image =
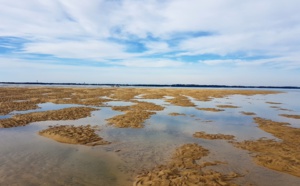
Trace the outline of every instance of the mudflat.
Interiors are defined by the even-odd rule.
[[[61,143],[73,145],[98,146],[97,148],[106,148],[116,153],[123,154],[126,162],[126,155],[130,156],[134,153],[144,157],[147,153],[141,152],[132,152],[127,144],[128,149],[114,149],[113,146],[122,140],[123,130],[131,131],[134,136],[133,130],[145,130],[131,141],[137,141],[145,138],[144,144],[147,145],[149,139],[154,141],[156,137],[164,136],[167,140],[172,135],[182,140],[193,141],[198,143],[181,143],[174,148],[168,157],[168,161],[158,161],[151,169],[143,170],[137,170],[131,178],[134,185],[237,185],[235,181],[244,176],[237,171],[229,171],[231,165],[219,160],[210,161],[211,150],[204,145],[224,143],[239,151],[249,152],[254,164],[295,176],[300,178],[300,143],[299,139],[300,129],[293,126],[286,122],[279,122],[261,117],[259,110],[252,109],[252,107],[243,108],[243,105],[236,102],[227,101],[210,104],[203,103],[218,98],[230,99],[229,96],[238,95],[248,96],[276,94],[283,93],[276,91],[254,90],[201,89],[120,88],[96,88],[32,87],[6,87],[0,89],[0,116],[4,116],[0,121],[0,128],[10,128],[30,125],[34,122],[51,121],[75,120],[92,117],[94,112],[100,112],[105,109],[114,113],[102,120],[104,127],[93,127],[85,123],[65,125],[53,125],[38,132],[40,136],[46,137]],[[216,123],[222,121],[224,115],[231,117],[235,114],[254,125],[259,130],[274,136],[272,139],[264,138],[249,140],[241,140],[230,132],[229,128],[225,135],[221,132],[208,132],[203,130],[213,131]],[[77,104],[74,107],[36,112],[42,103],[67,104]],[[288,113],[292,109],[279,109],[281,113],[276,113],[276,117],[300,119],[296,112]],[[97,131],[101,128],[101,132],[107,130],[119,130],[118,134],[112,135],[108,141],[99,136]],[[180,123],[184,121],[199,125],[200,130],[195,130],[187,124],[186,128]],[[160,127],[155,121],[159,123],[167,121],[175,123],[166,127]],[[283,103],[263,100],[264,104],[278,105]],[[128,105],[110,105],[110,102],[131,103]],[[14,114],[14,112],[31,110],[29,114]],[[178,127],[180,131],[171,130],[173,126]],[[217,171],[221,167],[228,167],[223,171]],[[239,125],[245,124],[241,119]],[[155,136],[148,139],[147,135]],[[148,126],[155,125],[155,129]],[[156,115],[156,119],[151,120]],[[113,139],[117,136],[118,140]],[[281,108],[276,106],[272,108]],[[156,155],[160,153],[155,151]]]

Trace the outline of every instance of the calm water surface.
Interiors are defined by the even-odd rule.
[[[112,110],[109,106],[127,106],[133,103],[116,101],[108,102],[106,107],[99,107],[100,111],[94,111],[90,117],[73,121],[49,121],[32,123],[26,126],[6,129],[0,129],[0,185],[81,185],[131,185],[133,176],[140,171],[149,169],[166,162],[176,147],[186,143],[197,143],[210,150],[210,155],[200,161],[212,161],[216,160],[229,162],[225,165],[220,165],[207,168],[226,173],[233,171],[246,175],[243,177],[236,179],[236,183],[243,185],[249,183],[256,185],[300,185],[300,178],[255,165],[247,151],[234,148],[230,143],[220,140],[209,140],[193,138],[193,133],[197,131],[204,131],[208,133],[219,133],[236,135],[237,140],[257,139],[262,137],[275,138],[270,134],[259,129],[253,121],[253,116],[246,116],[240,113],[241,111],[254,112],[256,116],[277,121],[289,122],[294,127],[300,127],[299,120],[281,117],[277,114],[300,114],[300,106],[299,102],[300,90],[282,90],[286,93],[271,95],[244,96],[236,95],[214,99],[208,102],[192,100],[198,107],[216,107],[216,105],[226,104],[238,106],[240,108],[227,108],[222,112],[211,112],[198,110],[194,107],[181,107],[172,105],[162,100],[137,98],[137,100],[153,102],[164,106],[164,110],[158,112],[145,122],[145,127],[140,129],[132,129],[116,128],[107,125],[106,119],[123,113]],[[89,147],[77,145],[62,144],[38,135],[37,132],[54,124],[81,125],[91,124],[100,126],[99,135],[113,144],[103,146]],[[16,111],[4,116],[0,116],[1,119],[17,114],[66,108],[81,105],[72,105],[45,103],[39,105],[39,110]],[[186,114],[183,116],[170,116],[171,111]],[[277,102],[282,104],[270,104],[265,102]],[[279,108],[270,108],[275,105]],[[292,111],[279,110],[288,109]]]

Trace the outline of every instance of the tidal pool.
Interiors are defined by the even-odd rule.
[[[242,185],[248,184],[259,185],[300,185],[300,178],[284,173],[266,168],[255,164],[248,152],[237,148],[227,141],[221,140],[210,140],[192,137],[194,133],[200,131],[214,134],[218,133],[234,135],[237,141],[254,140],[264,137],[271,139],[277,139],[273,135],[258,128],[254,122],[253,117],[260,117],[277,121],[290,123],[292,127],[300,128],[300,120],[283,117],[278,114],[300,114],[300,105],[298,100],[300,96],[300,90],[279,90],[285,92],[279,94],[244,96],[246,95],[232,95],[221,98],[214,98],[209,101],[199,101],[189,97],[196,107],[185,107],[173,105],[166,101],[168,97],[161,99],[144,99],[140,96],[136,96],[134,100],[149,102],[164,106],[164,110],[158,111],[144,122],[144,128],[116,128],[108,124],[105,120],[124,113],[112,110],[110,106],[129,106],[135,103],[128,101],[112,101],[106,102],[105,106],[93,107],[101,110],[91,112],[91,117],[75,120],[34,122],[22,127],[6,128],[0,128],[0,185],[91,185],[112,185],[121,186],[132,185],[135,176],[144,170],[150,170],[159,165],[166,163],[176,148],[186,143],[197,143],[210,151],[210,155],[201,159],[200,161],[221,161],[227,163],[204,168],[216,170],[222,173],[236,172],[243,175],[232,182]],[[50,125],[87,125],[100,126],[99,135],[112,143],[108,145],[89,147],[80,145],[64,144],[38,135],[39,131],[45,129]],[[81,105],[44,103],[38,106],[42,107],[37,111],[53,110]],[[196,108],[217,108],[218,105],[233,105],[239,108],[226,108],[221,112],[213,112],[200,110]],[[16,111],[8,115],[29,113],[35,110]],[[255,113],[255,116],[242,115],[242,111]],[[184,115],[171,116],[170,113],[179,113]],[[3,115],[0,119],[4,119],[9,116]],[[282,103],[275,105],[267,102]]]

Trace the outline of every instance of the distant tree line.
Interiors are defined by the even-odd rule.
[[[121,87],[127,87],[131,86],[138,87],[186,87],[205,88],[251,88],[266,89],[264,88],[273,89],[300,89],[300,87],[294,86],[253,86],[233,85],[209,85],[189,84],[108,84],[88,83],[55,83],[37,82],[0,82],[0,84],[15,85],[13,84],[22,85],[57,85],[76,86],[102,86]]]

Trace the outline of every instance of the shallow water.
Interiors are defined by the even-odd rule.
[[[0,119],[9,118],[13,116],[13,115],[20,114],[25,114],[35,112],[42,112],[52,110],[57,110],[65,108],[78,107],[82,106],[83,105],[73,104],[63,104],[47,103],[39,103],[41,104],[37,104],[39,108],[35,109],[28,110],[24,111],[13,111],[6,115],[0,115]]]
[[[166,108],[162,111],[159,111],[144,123],[144,129],[116,128],[107,125],[106,119],[123,113],[113,110],[109,107],[99,107],[100,110],[92,112],[93,116],[73,121],[49,121],[32,123],[26,126],[6,129],[0,129],[0,185],[131,185],[133,176],[142,170],[148,170],[158,165],[165,163],[174,150],[182,144],[194,142],[210,150],[210,155],[200,161],[224,161],[229,164],[207,167],[226,173],[233,171],[246,175],[237,179],[236,183],[243,185],[249,183],[256,185],[300,185],[300,178],[265,168],[254,164],[248,152],[236,148],[226,141],[218,140],[209,140],[193,138],[193,133],[197,131],[204,131],[208,133],[234,134],[238,140],[257,139],[262,137],[275,138],[271,135],[259,129],[252,118],[257,116],[278,121],[289,122],[294,127],[300,127],[299,120],[282,117],[277,115],[283,113],[300,114],[300,104],[297,100],[300,96],[300,91],[284,91],[288,93],[265,95],[247,96],[235,95],[224,98],[219,98],[206,102],[191,100],[199,107],[216,107],[216,105],[230,105],[239,106],[239,108],[227,108],[222,112],[212,112],[198,110],[194,107],[181,107],[172,105],[162,100],[136,98],[140,101],[147,101],[162,105]],[[36,133],[41,130],[55,124],[82,125],[88,124],[101,126],[99,135],[113,144],[102,146],[92,147],[64,144],[42,137]],[[72,107],[70,105],[48,103],[40,106],[42,111]],[[133,104],[129,102],[113,101],[107,102],[107,106],[125,106]],[[245,116],[240,111],[255,112],[256,116]],[[186,114],[183,116],[169,116],[173,112]],[[270,108],[276,106],[293,111],[284,111],[277,108]],[[283,104],[270,104],[265,102],[278,102]]]

